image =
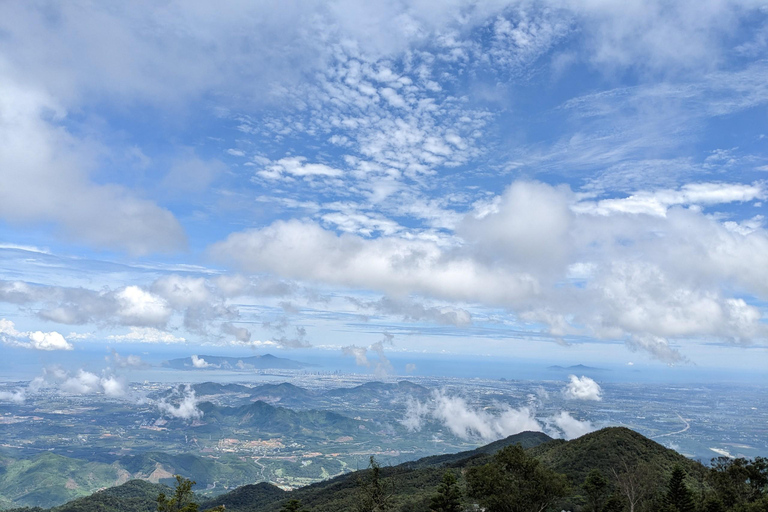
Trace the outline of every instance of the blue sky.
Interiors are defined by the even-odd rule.
[[[559,361],[760,370],[768,359],[768,234],[765,217],[768,194],[768,10],[757,1],[348,2],[186,2],[9,2],[0,7],[0,335],[7,353],[121,346],[189,346],[190,352],[240,347],[245,351],[324,350],[344,357],[402,352],[445,353]]]

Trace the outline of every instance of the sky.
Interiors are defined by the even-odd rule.
[[[668,373],[687,368],[763,374],[768,356],[768,9],[763,2],[718,0],[368,1],[86,1],[33,1],[0,3],[0,349],[12,359],[99,350],[186,351],[190,353],[318,353],[359,363],[364,371],[387,370],[388,357],[433,354],[592,364],[647,365]]]

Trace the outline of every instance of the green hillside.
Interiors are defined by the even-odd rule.
[[[313,410],[306,411],[296,410],[273,406],[262,401],[257,401],[250,404],[238,407],[225,407],[206,402],[199,404],[199,408],[203,413],[204,421],[208,427],[218,424],[223,424],[254,429],[266,435],[272,434],[278,436],[301,434],[306,437],[325,438],[337,437],[341,435],[357,435],[361,430],[365,430],[365,424],[334,412]]]
[[[671,504],[670,497],[688,496],[690,512],[765,512],[768,508],[768,460],[758,458],[755,462],[722,460],[715,469],[708,468],[626,428],[607,428],[571,441],[552,440],[542,433],[525,432],[467,452],[431,457],[374,471],[370,469],[347,474],[288,492],[266,483],[245,486],[212,498],[197,497],[201,510],[221,505],[233,512],[276,512],[291,499],[298,499],[309,512],[332,512],[355,511],[371,487],[374,474],[377,489],[382,490],[387,500],[387,510],[405,512],[429,512],[431,501],[447,471],[452,473],[458,489],[464,493],[463,506],[465,510],[475,510],[475,503],[485,503],[495,511],[493,503],[513,498],[516,492],[538,497],[543,492],[553,492],[544,510],[557,512],[561,510],[615,512],[629,511],[629,501],[620,484],[629,478],[639,490],[636,511],[682,512]],[[153,512],[160,487],[144,482],[131,481],[121,486],[106,490],[49,510],[55,512]],[[133,469],[146,468],[157,462],[172,463],[164,454],[149,454],[131,461]],[[507,493],[506,497],[492,499],[478,492]],[[189,471],[203,471],[195,460],[189,459]],[[540,486],[536,481],[560,483]],[[510,494],[508,484],[519,490]],[[594,509],[594,503],[601,503],[600,508]]]
[[[618,472],[625,464],[630,467],[636,467],[643,464],[652,468],[660,474],[669,474],[676,465],[682,465],[689,474],[699,481],[703,480],[706,470],[704,466],[627,428],[621,427],[611,427],[587,434],[571,441],[556,440],[531,448],[531,454],[556,471],[567,474],[576,485],[581,485],[590,470],[597,469],[606,475],[610,475],[614,469]]]
[[[97,489],[121,484],[119,466],[83,461],[46,452],[30,459],[18,460],[4,457],[0,463],[2,470],[0,477],[0,497],[4,506],[35,505],[46,507],[57,505],[81,496],[87,496]]]

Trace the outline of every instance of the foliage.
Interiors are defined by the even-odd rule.
[[[179,475],[175,475],[176,485],[173,495],[170,499],[166,497],[165,493],[160,493],[157,498],[157,512],[198,512],[199,508],[198,504],[193,501],[194,495],[192,488],[196,482],[186,479]],[[224,511],[224,507],[218,507],[204,512]]]
[[[430,512],[461,512],[462,508],[461,503],[462,493],[458,485],[457,479],[452,471],[447,470],[444,474],[441,484],[438,486],[437,493],[433,495],[430,501]]]
[[[559,498],[566,495],[568,487],[565,475],[559,474],[545,467],[536,459],[528,455],[521,446],[509,446],[498,452],[489,464],[469,469],[467,473],[468,494],[478,500],[479,504],[489,512],[540,512],[545,510]]]
[[[758,457],[751,461],[743,458],[731,459],[720,457],[713,460],[707,479],[715,492],[705,500],[705,506],[709,509],[705,512],[720,512],[720,510],[768,510],[768,458]]]
[[[392,497],[394,493],[394,484],[391,480],[389,484],[383,482],[381,475],[381,468],[373,456],[371,456],[366,476],[357,480],[360,492],[359,500],[357,508],[358,512],[384,512],[393,509]]]
[[[664,506],[664,512],[695,512],[695,505],[692,494],[685,483],[685,473],[681,466],[676,466],[673,471],[668,484],[666,493],[663,500]]]
[[[308,512],[307,509],[301,508],[301,501],[296,499],[290,499],[280,510],[280,512]]]
[[[611,492],[611,487],[609,482],[600,470],[594,468],[588,475],[582,487],[586,498],[587,506],[585,510],[592,512],[602,512]]]
[[[544,437],[521,434],[469,452],[428,458],[392,467],[380,467],[374,458],[367,470],[341,476],[287,492],[267,483],[251,484],[200,502],[199,510],[226,505],[226,512],[275,512],[296,500],[311,512],[372,511],[425,512],[456,509],[434,501],[439,495],[450,496],[466,486],[473,500],[462,509],[469,510],[475,504],[492,511],[585,510],[584,504],[601,512],[662,512],[666,509],[690,511],[687,499],[672,498],[686,493],[697,504],[696,512],[768,512],[768,460],[716,459],[710,470],[627,429],[613,428],[589,434],[573,441],[550,441],[545,444],[536,443]],[[155,512],[158,506],[157,495],[162,492],[171,502],[175,490],[141,481],[132,481],[70,502],[48,512]],[[543,496],[566,494],[564,477],[556,473],[565,473],[577,492],[560,500],[539,500]],[[198,461],[174,455],[176,462],[192,468],[199,466]],[[673,484],[671,476],[677,464],[683,472],[683,479]],[[508,446],[519,439],[529,440],[531,448]],[[237,468],[237,462],[223,457],[218,462]],[[136,459],[137,464],[161,459],[153,456],[145,460]],[[456,484],[448,483],[447,469]],[[23,512],[45,512],[40,509],[27,509]],[[61,459],[49,458],[56,463]]]

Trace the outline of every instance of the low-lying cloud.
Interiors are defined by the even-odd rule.
[[[525,431],[543,431],[542,426],[535,418],[535,411],[527,406],[515,409],[508,406],[500,405],[493,411],[471,407],[464,398],[457,396],[450,396],[440,391],[435,391],[430,401],[423,403],[418,400],[411,398],[407,401],[406,412],[401,424],[411,431],[419,431],[428,419],[439,421],[455,435],[463,439],[480,439],[484,441],[492,441]]]
[[[29,390],[34,393],[42,389],[54,389],[61,393],[72,395],[102,394],[109,397],[125,397],[127,393],[127,385],[125,379],[105,371],[100,375],[81,369],[73,374],[59,367],[54,367],[43,368],[43,374],[32,380],[29,385]]]
[[[14,391],[0,391],[0,401],[5,401],[14,403],[19,404],[24,403],[26,399],[26,395],[23,389],[18,389]]]
[[[156,405],[159,411],[174,418],[189,420],[198,419],[202,418],[203,413],[198,407],[199,402],[195,395],[194,389],[190,386],[186,386],[182,388],[177,388],[175,395],[169,399],[176,402],[175,404],[165,399],[158,401]]]
[[[602,400],[602,390],[598,383],[586,376],[578,377],[574,374],[569,376],[570,381],[563,390],[563,394],[567,399],[599,401]]]
[[[552,423],[563,433],[563,437],[567,440],[570,440],[579,437],[597,429],[591,422],[578,420],[572,416],[569,412],[562,411],[551,419]]]
[[[420,431],[428,421],[437,421],[461,439],[488,442],[500,439],[526,431],[544,432],[556,438],[574,439],[597,429],[590,421],[576,419],[568,412],[562,411],[551,417],[537,417],[535,407],[530,405],[517,408],[504,404],[496,404],[492,407],[481,407],[470,405],[462,396],[452,396],[443,391],[436,390],[430,399],[424,402],[411,397],[407,398],[405,414],[400,423],[410,431]]]

